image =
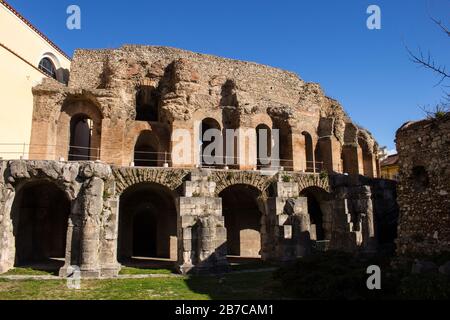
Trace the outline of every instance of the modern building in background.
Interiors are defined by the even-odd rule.
[[[391,155],[387,157],[381,161],[381,175],[383,179],[386,179],[398,181],[399,173],[399,158],[398,154],[394,154],[396,155]]]
[[[5,1],[0,0],[0,47],[0,93],[1,97],[0,108],[0,158],[8,159],[28,158],[28,153],[30,141],[33,109],[33,100],[32,87],[40,83],[45,78],[53,78],[62,83],[67,83],[72,59]]]

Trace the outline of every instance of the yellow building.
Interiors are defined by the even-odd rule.
[[[0,0],[0,127],[0,158],[7,159],[27,158],[31,135],[33,103],[32,87],[38,84],[46,77],[51,77],[66,84],[68,78],[71,60],[67,55],[5,1]]]
[[[399,158],[397,154],[389,156],[388,157],[381,161],[381,175],[383,179],[395,180],[396,181],[398,180],[399,168]]]

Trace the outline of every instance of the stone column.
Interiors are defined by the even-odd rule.
[[[100,243],[100,217],[102,213],[103,205],[103,196],[104,184],[103,180],[97,177],[93,177],[85,184],[85,188],[82,192],[81,198],[76,200],[81,202],[81,207],[83,211],[83,217],[81,235],[81,244],[80,267],[82,276],[93,277],[99,277],[100,275],[99,255]]]
[[[284,182],[279,180],[275,185],[276,192],[275,196],[268,199],[268,206],[267,229],[269,234],[267,238],[272,243],[271,250],[266,251],[263,260],[272,260],[280,262],[294,261],[298,257],[306,255],[310,252],[310,222],[307,207],[307,198],[298,198],[299,192],[297,182]]]
[[[0,274],[8,271],[14,267],[15,259],[15,246],[13,230],[13,226],[11,216],[11,210],[15,195],[14,191],[6,188],[2,181],[3,177],[3,170],[5,165],[6,167],[6,162],[0,162]]]
[[[184,183],[184,197],[180,197],[177,204],[178,218],[177,224],[178,230],[178,269],[182,274],[195,273],[224,272],[228,270],[228,263],[226,259],[227,250],[226,247],[226,231],[224,221],[222,214],[222,202],[221,198],[214,197],[215,186],[215,182],[209,182],[207,173],[199,171],[192,173],[191,180]]]
[[[101,241],[100,248],[100,256],[101,276],[105,276],[109,277],[113,276],[117,276],[121,268],[121,267],[117,259],[118,235],[119,200],[120,199],[115,198],[104,199],[104,204],[102,216],[102,231],[100,237]]]
[[[66,277],[70,275],[71,270],[69,270],[71,266],[80,266],[80,242],[82,226],[82,221],[83,217],[82,210],[80,206],[80,203],[74,200],[71,204],[71,213],[69,217],[66,241],[65,261],[65,265],[59,270],[59,275],[62,277]]]

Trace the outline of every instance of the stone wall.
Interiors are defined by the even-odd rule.
[[[432,254],[450,251],[450,115],[448,114],[443,117],[439,118],[407,123],[401,127],[397,133],[397,148],[399,155],[400,177],[399,190],[400,221],[399,228],[398,251],[400,255],[413,255]]]
[[[231,204],[237,211],[248,209],[243,203],[250,199],[261,218],[252,226],[237,217],[237,224],[247,246],[241,253],[260,257],[264,260],[282,263],[292,261],[313,251],[316,244],[325,243],[325,247],[339,250],[372,252],[378,249],[377,222],[389,213],[384,212],[387,203],[395,201],[392,185],[384,181],[355,176],[279,172],[269,175],[263,171],[213,170],[201,169],[147,168],[116,167],[98,162],[18,161],[2,161],[0,167],[0,272],[5,272],[14,267],[17,261],[15,250],[20,233],[18,219],[26,213],[19,204],[22,192],[31,186],[40,186],[43,182],[50,183],[58,188],[70,204],[70,212],[68,216],[65,264],[60,271],[60,276],[66,276],[70,267],[78,266],[84,277],[116,276],[120,269],[118,250],[121,216],[130,210],[122,211],[120,204],[125,194],[130,195],[142,186],[150,186],[165,197],[155,198],[151,195],[128,198],[134,200],[133,208],[140,208],[139,202],[148,207],[148,199],[157,199],[152,201],[173,201],[175,215],[177,245],[171,242],[158,245],[169,250],[171,259],[177,255],[177,269],[182,273],[222,272],[228,270],[227,249],[227,228],[237,228],[225,220],[224,207]],[[225,193],[229,193],[239,201],[228,200],[224,204]],[[35,208],[40,216],[45,215],[45,208]],[[160,212],[160,217],[165,217],[169,212]],[[314,215],[320,212],[320,220]],[[177,248],[177,254],[171,248]]]
[[[369,132],[353,123],[339,103],[325,95],[319,85],[305,82],[293,73],[259,64],[210,56],[172,48],[141,46],[126,46],[112,50],[76,50],[73,60],[70,80],[68,87],[50,80],[33,88],[34,106],[30,159],[49,160],[67,159],[74,150],[69,147],[73,142],[70,122],[81,115],[92,120],[93,124],[89,160],[99,160],[121,166],[127,166],[134,161],[134,151],[138,138],[142,133],[146,133],[158,155],[158,166],[162,166],[165,162],[174,167],[192,168],[199,164],[195,133],[199,124],[206,119],[216,122],[220,130],[226,129],[255,130],[260,124],[280,131],[280,149],[281,166],[290,171],[324,171],[341,173],[362,174],[372,177],[378,175],[378,145]],[[191,159],[178,163],[173,162],[180,157],[174,152],[171,135],[177,128],[189,131],[192,139]],[[241,156],[234,164],[238,169],[251,170],[256,166]],[[154,113],[152,118],[141,119],[140,99],[147,101],[146,108]],[[256,145],[256,140],[248,145],[243,141],[239,141],[240,147],[249,152],[251,145]]]

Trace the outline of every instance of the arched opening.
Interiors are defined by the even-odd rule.
[[[277,123],[273,129],[278,130],[279,136],[279,150],[280,166],[284,168],[284,170],[288,171],[292,171],[294,167],[293,156],[293,149],[292,130],[288,123]]]
[[[331,215],[332,211],[331,204],[329,201],[329,194],[324,190],[318,187],[310,187],[303,190],[300,194],[301,197],[307,198],[308,206],[308,212],[310,217],[311,229],[311,239],[314,241],[319,241],[319,242],[331,240],[331,227],[332,219]]]
[[[13,230],[15,238],[15,267],[21,267],[25,266],[29,267],[57,272],[64,264],[66,249],[66,243],[68,223],[71,207],[70,202],[65,193],[54,184],[46,181],[29,183],[20,188],[17,193],[14,200],[11,213],[13,222]]]
[[[91,145],[93,129],[93,122],[87,115],[81,114],[77,114],[71,118],[70,125],[70,140],[69,161],[87,161],[91,160],[91,154],[93,153],[91,149]]]
[[[245,185],[234,185],[221,192],[219,196],[222,198],[223,213],[225,220],[225,226],[227,230],[227,254],[232,257],[251,258],[260,258],[262,246],[261,236],[262,222],[262,214],[259,208],[258,203],[260,194],[259,190],[253,187]]]
[[[314,154],[314,163],[315,173],[321,172],[324,171],[325,167],[324,164],[324,160],[322,147],[319,140],[319,142],[316,145],[315,151]]]
[[[360,159],[362,162],[362,168],[364,176],[370,177],[374,177],[374,167],[373,154],[369,148],[367,144],[363,139],[359,138],[358,140],[360,148],[361,148],[362,155],[362,159]]]
[[[204,154],[207,147],[214,143],[218,143],[223,147],[222,140],[222,133],[220,136],[219,141],[216,141],[216,137],[211,137],[211,139],[205,139],[205,134],[209,130],[218,130],[221,134],[221,125],[215,119],[207,118],[202,121],[200,131],[201,149],[200,147],[201,153],[200,157],[202,166],[214,166],[218,162],[220,163],[222,159],[217,159],[214,161],[216,154],[216,150],[212,150],[212,153]]]
[[[56,159],[63,158],[73,161],[92,161],[100,158],[100,151],[102,124],[102,114],[100,108],[96,102],[79,97],[71,97],[63,103],[60,115],[57,122],[56,151]]]
[[[174,262],[177,258],[177,216],[174,198],[171,191],[165,187],[154,183],[140,183],[129,188],[120,196],[119,219],[118,260],[125,265],[148,268],[165,266],[172,267]]]
[[[306,131],[302,133],[304,139],[305,157],[306,161],[305,170],[307,172],[315,172],[314,151],[313,145],[313,141],[311,135],[307,132]]]
[[[138,87],[136,94],[136,121],[146,121],[155,122],[159,120],[159,105],[160,95],[158,90],[154,86],[148,85],[142,85]]]
[[[157,167],[158,163],[159,147],[158,149],[159,144],[156,136],[150,131],[143,131],[139,136],[136,142],[134,150],[134,165],[138,167]]]
[[[262,124],[257,126],[256,130],[257,146],[257,169],[267,168],[271,166],[271,162],[272,144],[272,134],[271,129],[266,125]]]
[[[38,67],[39,69],[50,77],[56,80],[57,78],[57,70],[54,63],[53,62],[50,58],[46,57],[43,57],[39,63]]]

